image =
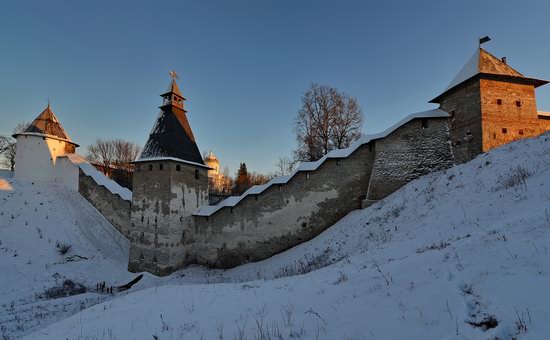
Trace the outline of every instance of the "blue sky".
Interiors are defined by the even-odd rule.
[[[74,141],[81,144],[80,153],[97,138],[123,138],[144,144],[158,112],[160,94],[169,85],[168,71],[174,69],[180,74],[179,85],[187,99],[188,116],[201,152],[212,149],[233,173],[243,160],[251,171],[272,172],[277,157],[291,152],[295,145],[292,126],[303,93],[312,82],[331,85],[358,99],[365,115],[364,133],[382,131],[408,114],[436,107],[427,102],[442,91],[473,53],[480,36],[489,35],[493,40],[484,47],[498,57],[507,56],[509,65],[529,76],[550,80],[550,1],[541,1],[280,1],[4,1],[0,6],[0,133],[7,133],[19,122],[32,120],[45,107],[48,97],[61,122]],[[550,85],[537,90],[538,109],[550,111],[550,89]]]

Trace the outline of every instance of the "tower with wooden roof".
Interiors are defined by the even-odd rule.
[[[537,111],[535,89],[548,83],[548,81],[527,77],[517,71],[507,64],[506,58],[498,58],[479,47],[474,54],[442,93],[429,102],[440,104],[440,108],[450,114],[450,132],[454,155],[458,163],[466,162],[481,153],[514,140],[535,136],[550,130],[550,122],[547,115]]]
[[[55,167],[58,156],[74,153],[78,144],[74,143],[65,131],[51,108],[49,104],[28,127],[22,132],[12,135],[17,141],[16,148],[15,177],[21,179],[37,181],[41,181],[56,182],[60,177],[59,172]]]
[[[146,271],[159,275],[168,274],[182,267],[186,261],[189,230],[195,226],[191,213],[200,206],[208,204],[208,177],[207,173],[210,168],[204,164],[189,123],[184,105],[185,100],[176,82],[176,75],[171,71],[172,79],[168,90],[160,95],[163,101],[155,123],[143,150],[136,160],[133,184],[133,197],[131,218],[132,222],[129,271]]]

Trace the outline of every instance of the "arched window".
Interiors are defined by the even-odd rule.
[[[178,163],[176,166],[176,171],[181,171],[181,167]]]
[[[151,163],[149,166],[149,171],[152,171],[153,170],[153,166]]]
[[[163,168],[163,164],[160,164],[159,166],[159,170],[161,170],[162,172]]]
[[[199,170],[197,169],[195,169],[195,179],[199,179]]]

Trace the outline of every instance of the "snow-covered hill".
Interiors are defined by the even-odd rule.
[[[366,209],[353,212],[315,239],[269,259],[225,271],[190,268],[161,279],[148,276],[132,290],[112,296],[88,293],[58,300],[34,301],[35,307],[18,312],[18,306],[2,310],[1,318],[23,317],[43,307],[51,311],[83,301],[102,298],[106,301],[86,309],[47,327],[30,323],[30,328],[37,330],[28,339],[286,339],[443,339],[546,338],[550,331],[550,177],[550,133],[538,138],[516,142],[480,156],[471,162],[414,181],[386,199]],[[38,237],[36,229],[24,226],[25,215],[34,214],[33,206],[24,204],[34,187],[6,180],[14,189],[9,191],[0,186],[1,211],[7,211],[0,218],[0,240],[11,250],[1,253],[0,269],[20,272],[18,280],[1,281],[3,301],[29,297],[27,290],[40,291],[52,284],[46,264],[60,259],[52,240],[60,238],[55,230],[66,230],[75,249],[87,249],[86,257],[95,255],[96,269],[84,267],[86,261],[55,265],[58,273],[92,283],[102,279],[113,282],[132,278],[125,270],[124,245],[119,246],[120,253],[111,251],[100,263],[103,246],[109,248],[118,238],[106,231],[95,245],[73,221],[82,218],[79,213],[69,214],[66,207],[79,200],[67,193],[51,192],[45,202],[54,203],[60,194],[59,211],[49,213],[50,222],[54,217],[63,228],[51,225],[40,239],[27,243],[22,238]],[[41,266],[27,265],[24,253],[33,250],[46,258]],[[23,214],[12,219],[21,221],[17,230],[9,215],[13,211]],[[6,292],[5,283],[22,286]],[[16,330],[9,334],[17,336],[29,332]],[[18,258],[10,258],[18,246]],[[56,320],[45,317],[44,325]],[[79,242],[74,235],[84,235]]]
[[[85,307],[104,300],[104,296],[93,294],[84,294],[74,298],[52,300],[42,297],[48,288],[60,286],[66,280],[92,287],[99,281],[108,280],[112,281],[125,280],[131,277],[126,271],[129,242],[114,229],[110,223],[106,220],[77,193],[55,186],[13,180],[10,172],[1,171],[0,179],[0,336],[17,336],[37,328],[43,323],[48,324],[75,313]],[[64,246],[67,254],[61,254]]]

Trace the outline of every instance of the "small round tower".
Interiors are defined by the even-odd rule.
[[[15,178],[29,180],[56,182],[60,177],[58,172],[55,167],[58,156],[74,153],[78,145],[72,141],[65,131],[48,103],[48,105],[44,110],[23,132],[12,135],[17,141],[16,147]]]

